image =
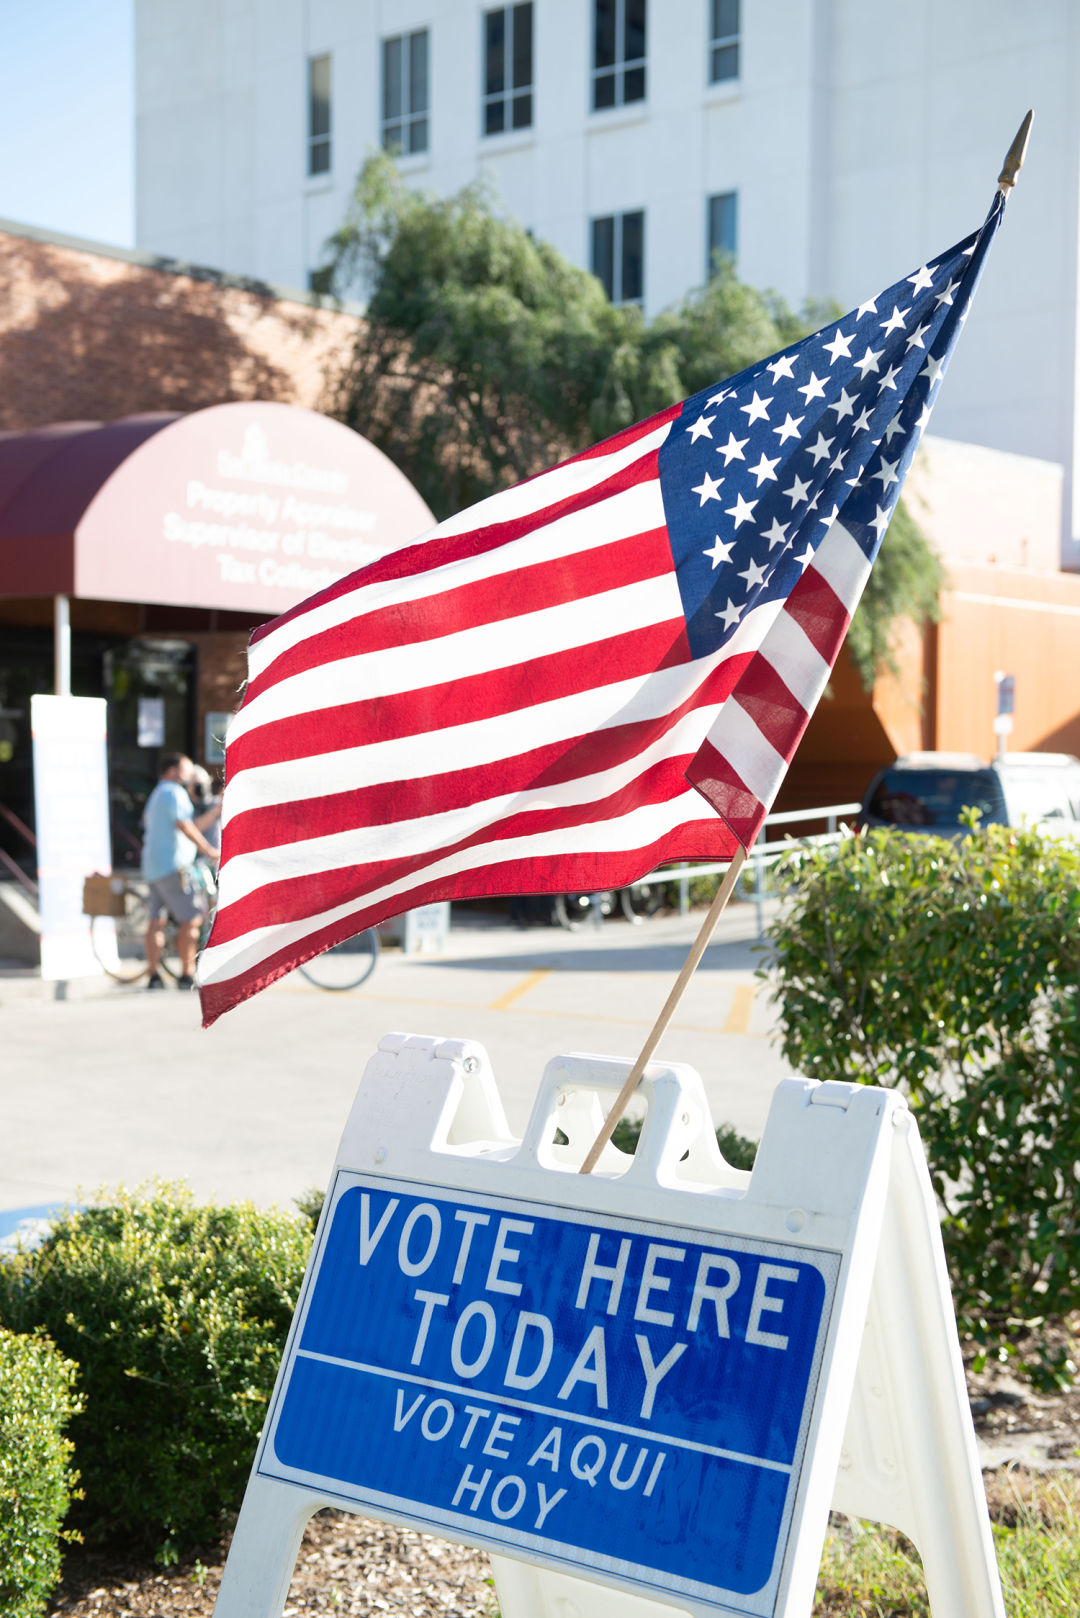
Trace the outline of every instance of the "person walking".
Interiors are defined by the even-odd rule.
[[[149,922],[145,938],[150,991],[166,987],[158,969],[164,944],[163,921],[167,915],[177,924],[176,944],[181,966],[180,987],[193,987],[198,935],[209,904],[208,892],[193,870],[199,854],[216,861],[218,853],[203,832],[220,815],[220,806],[198,817],[186,786],[192,781],[195,765],[185,754],[165,753],[159,762],[159,779],[145,805],[142,874],[149,886]]]

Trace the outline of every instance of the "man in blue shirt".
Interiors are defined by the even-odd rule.
[[[220,807],[198,818],[186,788],[196,768],[187,756],[169,752],[160,759],[158,781],[147,802],[143,814],[144,831],[142,873],[149,886],[150,917],[145,943],[149,974],[148,989],[163,989],[165,985],[158,970],[164,940],[162,924],[167,914],[177,923],[176,944],[181,966],[180,987],[193,987],[197,944],[201,925],[209,907],[209,895],[195,864],[199,852],[216,861],[217,853],[204,835],[204,827],[220,813]]]

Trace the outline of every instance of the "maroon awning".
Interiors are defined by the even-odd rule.
[[[432,514],[404,475],[368,441],[331,418],[282,404],[233,403],[187,414],[154,413],[103,423],[62,423],[23,433],[0,433],[0,596],[70,596],[278,614],[362,564],[413,539],[432,524]]]

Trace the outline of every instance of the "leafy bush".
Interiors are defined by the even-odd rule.
[[[39,1618],[60,1576],[62,1543],[73,1536],[62,1528],[77,1477],[71,1466],[72,1444],[63,1431],[80,1404],[73,1391],[76,1369],[44,1336],[20,1336],[0,1328],[0,1615],[4,1618]]]
[[[903,1086],[916,1112],[944,1217],[943,1232],[961,1330],[998,1355],[1010,1353],[1017,1330],[1080,1307],[1080,1087],[1080,846],[995,825],[954,841],[884,832],[863,833],[832,851],[801,853],[788,864],[789,902],[770,932],[784,1054],[794,1067],[814,1077]],[[1024,1367],[1039,1381],[1068,1385],[1075,1369],[1066,1354]]]
[[[123,1541],[126,1547],[172,1561],[183,1548],[221,1532],[224,1514],[240,1501],[305,1266],[311,1237],[297,1219],[245,1205],[197,1206],[183,1187],[158,1185],[143,1193],[118,1192],[110,1203],[66,1214],[41,1246],[0,1267],[0,1322],[21,1331],[42,1327],[78,1366],[85,1407],[70,1428],[86,1496],[73,1518],[91,1542]]]

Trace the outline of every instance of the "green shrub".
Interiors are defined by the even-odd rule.
[[[168,1562],[191,1544],[220,1533],[224,1516],[241,1498],[306,1262],[311,1237],[299,1220],[249,1205],[198,1206],[181,1186],[156,1186],[142,1193],[117,1192],[109,1203],[70,1213],[57,1222],[43,1246],[0,1267],[0,1321],[19,1331],[42,1327],[78,1366],[85,1407],[70,1430],[86,1494],[73,1518],[91,1543],[119,1542]]]
[[[832,850],[801,853],[787,865],[788,903],[770,931],[784,1055],[796,1069],[814,1077],[903,1086],[915,1108],[944,1217],[943,1232],[961,1330],[990,1352],[1007,1355],[1020,1328],[1067,1316],[1080,1305],[1080,846],[994,825],[956,841],[883,832],[865,833]],[[1066,1355],[1024,1367],[1039,1381],[1068,1385],[1075,1369]]]
[[[77,1477],[71,1466],[72,1444],[63,1431],[80,1404],[73,1391],[76,1369],[44,1336],[21,1336],[0,1328],[0,1615],[4,1618],[39,1618],[60,1576],[62,1542],[75,1536],[62,1528]]]

